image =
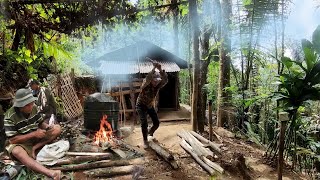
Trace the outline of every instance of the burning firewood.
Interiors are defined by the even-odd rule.
[[[143,170],[143,167],[139,166],[130,165],[128,166],[115,167],[105,168],[101,168],[88,171],[84,171],[84,174],[88,175],[90,177],[111,177],[125,175],[132,174],[132,179],[136,180],[137,179],[138,179]]]
[[[116,161],[105,160],[93,162],[88,163],[84,164],[69,165],[69,166],[58,167],[52,168],[56,170],[67,171],[74,171],[91,169],[107,167],[120,166],[136,165],[140,165],[144,163],[144,159],[142,158],[135,158],[137,159],[123,160],[114,160]]]

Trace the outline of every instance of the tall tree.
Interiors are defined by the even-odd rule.
[[[221,34],[221,46],[219,52],[220,56],[220,60],[219,65],[220,63],[219,84],[218,90],[217,111],[217,126],[222,126],[227,122],[228,116],[227,111],[228,107],[230,104],[230,95],[226,89],[226,87],[230,87],[230,62],[231,42],[230,37],[231,29],[232,5],[231,0],[222,0],[221,5],[221,16],[222,14],[221,21],[221,29],[222,27]]]
[[[204,130],[206,106],[207,98],[207,92],[204,86],[207,82],[208,66],[210,64],[210,60],[214,57],[212,57],[216,51],[211,51],[210,53],[210,38],[213,29],[210,27],[204,29],[204,31],[201,36],[200,45],[201,60],[200,63],[200,74],[198,82],[199,82],[198,90],[199,94],[198,101],[197,107],[198,105],[198,113],[197,117],[198,121],[198,130],[199,132],[203,132]]]
[[[176,55],[179,55],[179,24],[178,19],[179,11],[178,13],[179,9],[177,5],[175,6],[173,6],[173,22],[174,38],[174,50]],[[172,4],[177,4],[178,0],[172,0]]]
[[[196,132],[198,128],[197,121],[198,121],[197,116],[197,105],[199,93],[198,92],[198,88],[199,84],[198,80],[200,71],[200,62],[199,41],[200,32],[199,27],[199,22],[197,8],[197,0],[189,0],[190,24],[191,22],[192,32],[193,54],[193,58],[192,56],[194,68],[193,69],[193,84],[192,97],[192,101],[191,105],[192,109],[191,115],[192,129]]]

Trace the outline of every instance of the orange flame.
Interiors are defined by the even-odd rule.
[[[107,120],[107,115],[103,115],[103,116],[100,121],[100,127],[99,131],[97,131],[94,138],[94,142],[96,145],[100,145],[100,143],[103,143],[111,140],[112,134],[112,129],[111,125]]]

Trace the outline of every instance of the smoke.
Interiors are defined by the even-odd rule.
[[[315,6],[319,5],[319,1],[317,5],[314,0],[303,0],[305,1],[298,0],[294,0],[290,7],[291,11],[291,12],[286,23],[286,34],[295,39],[300,39],[305,38],[310,39],[314,30],[315,30],[318,25],[320,25],[320,9],[315,8],[317,7]]]

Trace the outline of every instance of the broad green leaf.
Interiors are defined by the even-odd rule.
[[[303,39],[301,42],[305,57],[305,61],[307,65],[307,70],[310,71],[313,66],[313,64],[316,60],[316,57],[314,53],[313,45],[309,40]]]
[[[312,38],[312,42],[314,46],[315,51],[319,54],[320,54],[320,24],[313,33]]]
[[[31,55],[31,50],[28,49],[24,52],[27,57],[30,57]]]
[[[291,66],[292,67],[293,64],[291,59],[288,57],[282,57],[281,60],[284,65],[285,65],[289,70]]]
[[[252,0],[243,0],[243,4],[244,6],[248,6],[252,4]]]
[[[34,60],[30,57],[25,57],[25,61],[29,64]]]

